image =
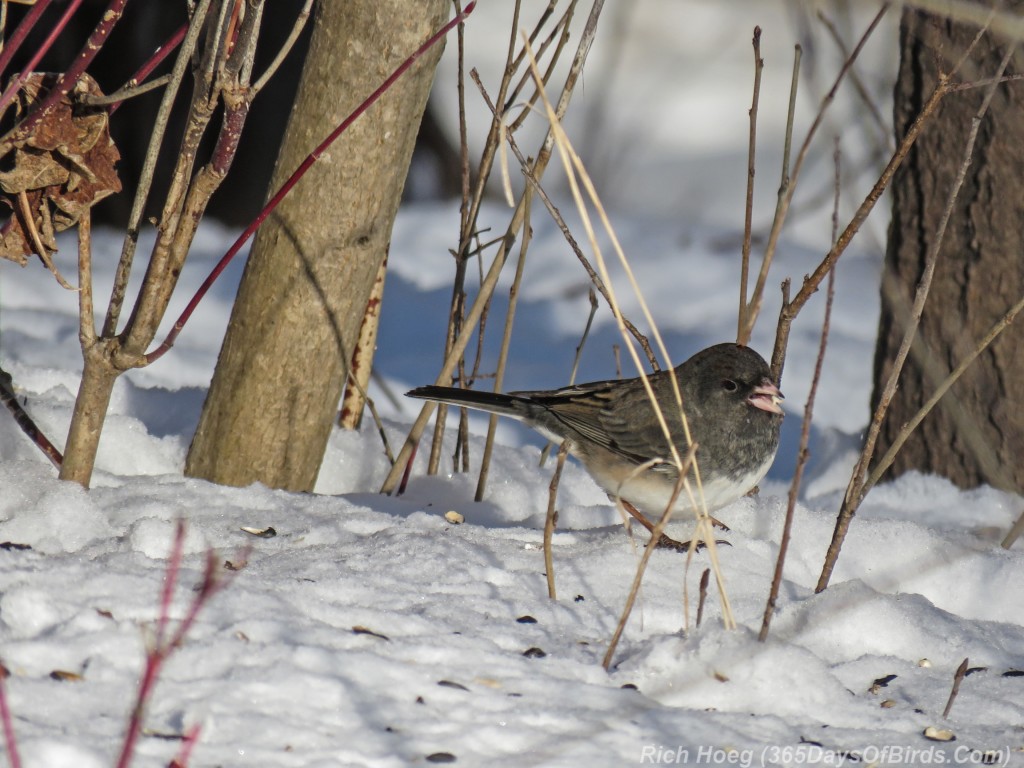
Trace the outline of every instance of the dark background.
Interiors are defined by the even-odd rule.
[[[256,215],[267,196],[267,187],[300,76],[312,23],[307,23],[302,35],[281,67],[253,104],[234,163],[223,185],[212,198],[208,211],[209,215],[231,226],[244,226]],[[138,0],[127,3],[123,16],[88,70],[106,94],[118,90],[187,19],[184,2]],[[122,156],[118,169],[124,191],[100,202],[93,211],[96,222],[117,225],[126,223],[157,108],[162,97],[162,88],[126,101],[111,118],[110,132]],[[439,129],[430,109],[420,132],[413,168],[418,177],[406,192],[421,198],[455,194],[458,189],[458,155]],[[79,52],[107,6],[109,0],[86,0],[37,68],[43,71],[63,71]],[[253,80],[265,70],[294,26],[298,3],[266,2]],[[181,89],[161,154],[147,215],[158,214],[184,122],[191,84],[187,77]],[[19,51],[3,81],[18,72],[67,8],[67,2],[56,2],[46,11]],[[10,4],[7,28],[8,37],[29,7]],[[173,51],[152,76],[169,72],[177,53]],[[219,121],[215,115],[204,150],[209,151]]]

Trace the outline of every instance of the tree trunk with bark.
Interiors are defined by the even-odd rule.
[[[442,47],[432,48],[324,154],[260,229],[247,264],[216,369],[186,464],[186,474],[234,486],[258,481],[272,487],[309,492],[313,488],[337,409],[351,353],[378,269],[386,255],[413,148]],[[309,53],[271,185],[275,191],[311,150],[447,19],[450,0],[425,0],[413,4],[402,0],[333,0],[319,3]]]
[[[879,455],[891,444],[899,430],[988,329],[1024,292],[1024,82],[1001,84],[980,127],[973,158],[942,243],[932,287],[917,335],[879,439]],[[1012,325],[974,364],[923,422],[897,456],[890,472],[895,475],[914,469],[947,477],[962,488],[986,483],[1020,493],[1024,486],[1024,328]],[[902,337],[925,257],[935,240],[942,212],[961,161],[966,139],[986,88],[980,87],[948,94],[893,181],[893,213],[881,292],[882,309],[875,365],[875,403],[887,377]],[[896,136],[902,136],[935,85],[940,71],[950,72],[978,32],[978,27],[907,7],[903,13],[900,37],[901,59],[894,104]],[[1008,42],[986,32],[955,79],[969,82],[990,78],[997,69]],[[1021,71],[1020,59],[1014,59],[1006,73]],[[1018,2],[1003,4],[1004,11],[1024,6]]]

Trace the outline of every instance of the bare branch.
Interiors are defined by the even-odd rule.
[[[748,168],[745,206],[744,232],[741,253],[740,293],[737,327],[737,343],[745,343],[749,337],[747,318],[747,298],[750,255],[751,249],[756,147],[756,137],[757,117],[761,78],[764,62],[760,53],[761,27],[755,26],[752,41],[754,57],[754,81],[751,107],[749,111]]]
[[[911,315],[902,341],[872,419],[861,455],[850,480],[837,520],[834,532],[815,591],[820,593],[827,587],[851,521],[868,490],[865,479],[875,448],[882,421],[895,392],[899,377],[917,330],[927,298],[942,242],[958,196],[972,159],[978,132],[982,119],[987,112],[1001,77],[1017,46],[1008,45],[996,75],[996,81],[991,83],[973,120],[957,175],[949,192],[939,226],[926,257],[922,275],[917,287]],[[936,89],[937,94],[948,81],[948,75],[940,75],[939,85]]]

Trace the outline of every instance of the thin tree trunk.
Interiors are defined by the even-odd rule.
[[[59,475],[60,479],[74,481],[88,488],[93,471],[101,433],[116,379],[123,372],[115,368],[111,360],[104,352],[105,344],[101,341],[83,349],[84,367],[70,425]]]
[[[351,354],[378,269],[386,255],[417,132],[441,49],[433,48],[326,152],[259,231],[249,258],[216,369],[186,464],[186,474],[234,486],[258,481],[272,487],[308,491],[313,488],[337,409]],[[334,0],[319,4],[306,66],[271,185],[275,190],[310,151],[448,17],[449,0],[409,3],[404,0]]]
[[[1024,294],[1024,228],[1024,83],[1011,82],[1000,85],[979,130],[973,159],[944,238],[920,329],[879,437],[879,456],[883,453],[905,423],[996,320]],[[964,488],[986,483],[1017,492],[1024,490],[1024,408],[1024,328],[1012,327],[983,354],[925,420],[896,457],[891,471],[895,476],[912,469],[941,474]],[[881,293],[882,309],[875,367],[876,400],[901,339],[912,296],[958,166],[973,117],[985,92],[981,87],[949,95],[893,182],[893,215]],[[939,69],[949,72],[976,35],[978,27],[907,8],[901,21],[901,61],[894,106],[897,136],[902,133],[920,110],[922,100],[935,85]],[[959,78],[969,81],[992,77],[1008,42],[986,33],[961,70]],[[1020,8],[1024,3],[1011,2],[1003,8]]]

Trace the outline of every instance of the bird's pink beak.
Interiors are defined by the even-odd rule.
[[[783,395],[776,385],[766,378],[757,386],[753,390],[747,401],[750,405],[768,412],[784,415],[784,412],[780,404],[784,399]]]

